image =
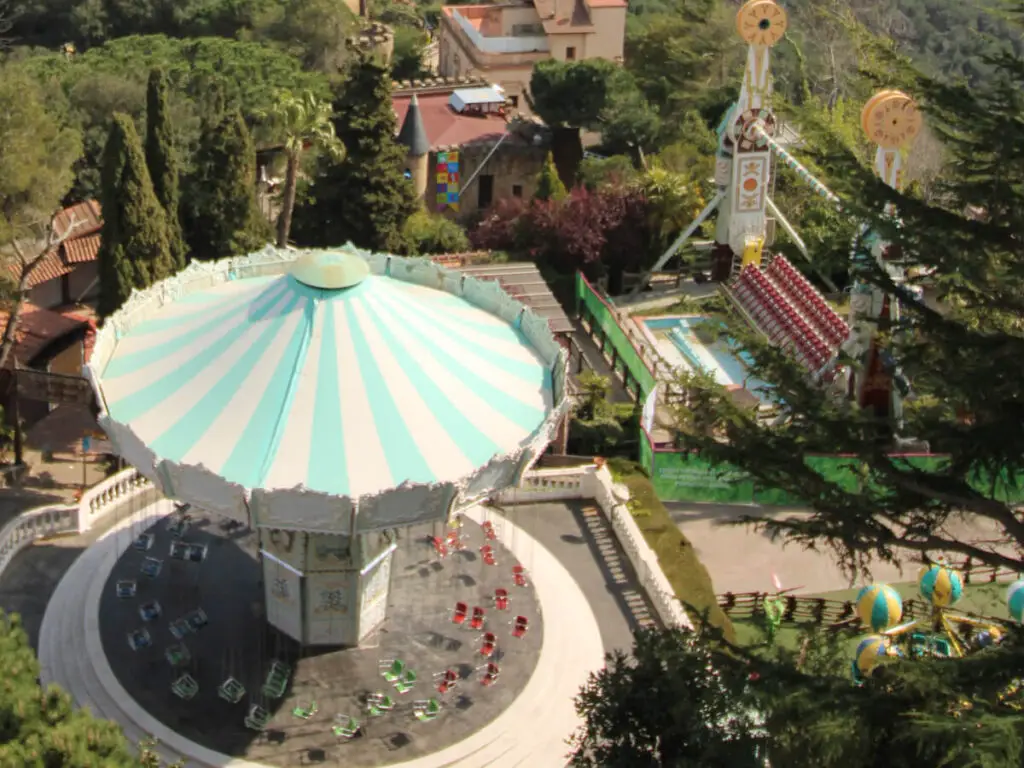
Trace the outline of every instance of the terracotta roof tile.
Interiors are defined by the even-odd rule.
[[[77,239],[98,232],[102,226],[101,205],[95,200],[89,200],[71,206],[63,210],[56,218],[57,232],[62,233],[70,223],[73,217],[77,225],[74,230],[72,237]]]
[[[63,315],[57,312],[47,310],[27,302],[23,307],[18,328],[13,356],[20,364],[28,364],[51,342],[89,322],[84,319],[71,315]],[[0,328],[5,328],[10,313],[0,312]]]
[[[34,287],[47,281],[59,278],[69,273],[73,270],[64,263],[56,251],[50,251],[31,272],[29,279],[29,288]],[[16,281],[20,279],[21,275],[20,265],[14,263],[7,265],[12,277]]]
[[[96,260],[102,237],[98,234],[93,234],[85,237],[77,237],[67,240],[62,244],[63,260],[68,265],[92,262]]]
[[[99,203],[95,199],[67,207],[57,215],[55,223],[57,232],[61,232],[74,220],[77,224],[71,236],[62,243],[58,250],[49,252],[31,273],[28,287],[34,287],[47,281],[59,278],[73,271],[74,265],[96,261],[101,239],[99,232],[102,226]],[[20,266],[16,263],[9,263],[6,267],[14,280],[20,279]]]
[[[448,93],[423,95],[418,97],[419,108],[424,128],[432,150],[446,146],[461,146],[487,138],[498,138],[506,132],[506,122],[503,116],[496,114],[491,114],[479,116],[458,114],[449,106],[450,92]],[[410,96],[392,98],[392,105],[397,117],[397,125],[403,125],[409,103]]]

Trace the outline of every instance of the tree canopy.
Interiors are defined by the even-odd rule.
[[[167,86],[165,76],[161,70],[155,68],[150,74],[147,90],[147,128],[145,148],[146,161],[157,199],[164,211],[167,223],[168,240],[174,269],[179,270],[185,267],[187,262],[187,248],[181,228],[179,206],[179,167],[167,101]]]
[[[337,245],[350,241],[361,247],[400,253],[407,245],[402,234],[406,221],[418,208],[413,186],[405,177],[406,149],[395,141],[396,122],[390,99],[390,81],[387,68],[370,56],[364,55],[353,65],[340,97],[333,105],[335,134],[348,151],[342,161],[325,157],[307,188],[305,199],[295,208],[294,235],[297,242],[308,245]]]
[[[256,178],[255,153],[250,132],[238,110],[230,110],[217,122],[211,122],[204,130],[197,155],[195,171],[188,178],[182,214],[185,236],[191,252],[196,259],[211,260],[242,255],[260,249],[273,239],[271,226],[259,208],[256,196]]]
[[[344,157],[345,145],[337,139],[332,118],[332,105],[328,102],[319,100],[313,93],[307,91],[299,96],[286,92],[280,93],[272,108],[260,116],[263,130],[275,140],[281,142],[286,159],[286,175],[282,198],[282,209],[278,218],[277,245],[284,248],[288,242],[297,189],[299,166],[303,152],[308,148],[323,152],[332,160],[339,161]]]
[[[147,166],[141,141],[130,118],[122,114],[114,114],[103,159],[103,183],[101,201],[103,221],[99,254],[100,288],[99,313],[104,318],[117,310],[130,295],[132,289],[143,289],[169,276],[175,269],[169,242],[166,218],[154,191]]]
[[[0,764],[14,766],[51,766],[58,768],[137,768],[141,763],[126,741],[118,726],[110,722],[93,718],[88,711],[74,707],[70,695],[53,686],[41,692],[38,681],[40,669],[18,615],[0,613],[0,656],[4,661],[4,675],[0,687],[0,710],[3,714],[3,724],[0,728]]]
[[[46,93],[43,87],[15,66],[0,65],[0,163],[0,248],[16,239],[38,239],[73,181],[72,165],[81,153],[81,136],[60,98]]]
[[[1024,715],[1001,702],[1000,695],[1019,673],[1022,648],[1017,637],[1001,647],[956,660],[928,659],[897,661],[882,665],[859,687],[849,678],[849,656],[841,635],[806,634],[797,653],[781,647],[762,647],[754,651],[729,645],[712,629],[699,624],[696,631],[650,629],[637,631],[632,651],[609,654],[605,668],[591,675],[575,701],[584,724],[572,740],[571,764],[583,768],[629,768],[688,765],[761,768],[768,766],[814,766],[822,768],[918,768],[923,765],[974,768],[1015,768],[1024,756]]]
[[[289,55],[266,45],[216,38],[180,40],[158,35],[120,38],[67,59],[63,53],[37,53],[12,65],[32,75],[42,84],[56,83],[66,96],[72,117],[84,134],[85,152],[76,169],[76,179],[70,195],[76,200],[98,195],[100,158],[112,112],[128,113],[141,127],[145,114],[148,73],[154,68],[162,69],[167,79],[166,103],[176,147],[181,151],[182,170],[187,172],[198,144],[201,125],[209,110],[208,94],[217,86],[228,108],[239,109],[249,120],[273,106],[274,94],[280,91],[312,92],[319,98],[330,98],[331,91],[326,78],[318,73],[303,71],[299,63]]]
[[[1020,233],[1024,227],[1024,164],[1021,159],[1024,60],[1009,53],[990,61],[998,75],[985,85],[952,84],[920,72],[886,46],[874,42],[874,54],[884,65],[887,84],[901,86],[920,100],[931,128],[946,145],[949,161],[940,193],[929,201],[887,188],[828,125],[808,114],[801,120],[827,181],[844,200],[846,215],[868,224],[901,257],[911,278],[899,286],[873,258],[856,260],[856,277],[899,299],[902,318],[895,324],[883,323],[879,333],[889,372],[901,374],[907,385],[903,416],[870,412],[841,397],[827,397],[783,352],[748,334],[742,337],[753,358],[752,376],[773,383],[771,397],[784,405],[788,418],[767,424],[730,406],[722,394],[706,391],[693,401],[683,441],[711,459],[740,467],[765,486],[785,489],[814,507],[811,518],[761,521],[764,526],[808,546],[831,546],[852,571],[867,566],[871,557],[896,561],[909,550],[925,554],[954,552],[1016,571],[1024,570],[1024,524],[1015,508],[1024,466],[1024,432],[1016,427],[1024,416],[1022,302],[1024,290]],[[811,453],[845,454],[864,480],[853,489],[824,478],[799,459]],[[950,531],[949,525],[964,517],[1007,545],[1000,547],[982,546]],[[899,456],[903,439],[923,441],[942,458],[927,466]],[[819,257],[820,269],[850,268],[848,254]],[[846,358],[839,363],[862,371],[865,362]],[[884,214],[886,204],[895,205],[898,219]],[[916,285],[927,292],[923,298],[911,290]]]

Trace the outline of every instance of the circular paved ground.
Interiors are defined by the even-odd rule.
[[[438,752],[398,763],[394,768],[521,768],[525,765],[552,766],[564,764],[567,737],[581,724],[572,700],[591,672],[602,667],[604,653],[597,621],[581,589],[563,565],[547,549],[513,523],[505,521],[499,528],[499,538],[530,571],[545,619],[540,660],[522,692],[499,717],[461,741]],[[170,502],[163,499],[142,509],[134,509],[74,562],[50,598],[39,637],[42,684],[58,683],[72,695],[77,705],[90,708],[95,715],[118,722],[132,744],[153,735],[160,740],[155,750],[166,763],[185,756],[188,765],[200,767],[259,768],[266,764],[233,758],[201,746],[170,729],[139,706],[116,679],[102,644],[99,614],[109,575],[135,533],[128,528],[148,525],[170,513]],[[467,511],[466,516],[479,524],[490,513],[476,506]],[[344,760],[347,765],[358,766],[360,761]]]
[[[167,557],[172,540],[167,519],[147,528],[155,538],[148,553],[128,547],[110,574],[100,600],[100,629],[104,652],[118,681],[136,702],[165,725],[211,750],[282,767],[341,759],[360,765],[379,765],[423,756],[457,743],[489,723],[516,699],[534,671],[542,644],[543,627],[534,588],[514,588],[510,571],[516,560],[496,541],[498,566],[485,566],[475,551],[486,541],[479,525],[467,521],[462,531],[470,547],[439,562],[428,537],[445,533],[440,525],[405,530],[395,553],[387,622],[366,649],[299,649],[298,644],[267,626],[262,617],[263,593],[256,556],[256,537],[251,531],[225,531],[217,518],[198,513],[183,540],[208,545],[208,556],[201,565]],[[478,682],[484,660],[476,651],[480,633],[452,624],[449,617],[456,600],[486,609],[488,628],[498,636],[499,683],[485,687]],[[169,623],[199,607],[209,616],[209,625],[183,638],[193,660],[176,673],[163,654],[176,641]],[[448,669],[458,671],[458,688],[444,697],[444,713],[435,722],[419,723],[412,714],[412,701],[433,696],[432,674]],[[402,658],[420,677],[415,689],[399,696],[377,671],[380,659]],[[296,670],[284,699],[268,700],[259,691],[271,659],[279,659]],[[328,730],[335,715],[353,715],[365,722],[364,735],[342,744]],[[264,740],[243,725],[244,716],[253,702],[265,707],[274,715]],[[364,718],[366,695],[378,691],[394,694],[396,709],[380,718]],[[171,682],[186,668],[199,684],[199,693],[188,703],[171,693]],[[229,675],[239,679],[249,693],[235,705],[220,699],[215,689]],[[151,646],[134,652],[127,641],[128,633],[145,626],[153,641]],[[143,558],[150,555],[163,559],[162,572],[152,581],[139,573]],[[498,586],[511,592],[511,611],[495,611],[491,598]],[[512,638],[509,621],[516,615],[527,616],[531,627],[524,638]],[[135,580],[139,589],[135,598],[118,598],[115,584],[122,579]],[[162,616],[147,622],[140,617],[140,607],[158,601]],[[293,715],[295,706],[308,707],[315,700],[320,712],[307,721]],[[141,525],[118,533],[120,549],[144,531]]]

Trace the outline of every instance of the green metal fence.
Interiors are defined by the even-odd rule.
[[[662,501],[707,502],[734,504],[797,505],[807,503],[780,490],[758,486],[740,470],[716,468],[693,452],[655,448],[648,433],[641,424],[639,428],[639,462],[648,474],[659,497]],[[612,307],[579,272],[576,279],[577,313],[589,322],[604,349],[612,353],[616,371],[627,373],[641,403],[655,385],[656,378],[640,350],[620,325]],[[814,455],[804,460],[827,479],[850,491],[857,492],[865,482],[860,463],[854,458],[842,456]],[[975,488],[992,498],[1008,502],[1024,502],[1024,483],[1005,473],[995,478],[980,472],[970,479]],[[902,457],[911,465],[927,471],[940,471],[948,456],[929,454]]]
[[[709,502],[728,504],[757,504],[779,506],[801,505],[808,503],[779,489],[759,486],[741,471],[714,467],[694,452],[654,449],[648,434],[641,427],[640,444],[640,459],[662,501]],[[864,487],[865,480],[860,461],[853,456],[813,455],[805,457],[806,463],[828,480],[848,491],[856,493]],[[1011,503],[1024,502],[1024,490],[1019,484],[1002,477],[993,482],[990,477],[980,474],[970,479],[976,488],[992,498]],[[938,453],[901,456],[911,466],[929,472],[941,472],[949,457]]]
[[[606,300],[600,296],[581,273],[577,273],[576,286],[577,313],[590,324],[605,350],[610,348],[616,370],[628,372],[631,383],[635,382],[634,392],[640,400],[644,399],[656,383],[655,377],[639,350],[621,327],[612,308]]]

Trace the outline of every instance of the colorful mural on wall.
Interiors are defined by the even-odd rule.
[[[437,153],[436,168],[436,196],[437,210],[441,212],[449,208],[456,213],[459,209],[460,172],[459,151],[443,151]]]

